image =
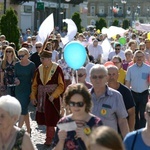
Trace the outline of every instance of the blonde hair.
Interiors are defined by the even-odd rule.
[[[17,62],[18,60],[18,59],[15,52],[14,48],[10,46],[7,46],[4,51],[4,55],[2,61],[2,67],[1,65],[2,69],[5,69],[6,67],[7,57],[6,52],[7,50],[11,50],[12,52],[12,61]]]
[[[23,52],[24,54],[28,55],[29,58],[29,54],[30,55],[28,50],[26,49],[28,48],[21,47],[23,48],[19,49],[18,54],[19,56],[19,53]]]

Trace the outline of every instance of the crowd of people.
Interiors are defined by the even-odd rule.
[[[69,67],[63,56],[65,46],[61,40],[61,34],[53,32],[44,42],[38,41],[37,35],[32,35],[28,29],[26,35],[20,41],[21,48],[18,51],[14,43],[7,41],[5,35],[0,36],[1,51],[0,72],[0,83],[1,87],[0,92],[0,150],[13,149],[20,147],[31,150],[35,148],[30,139],[32,127],[30,124],[30,117],[28,108],[30,101],[35,107],[36,116],[35,119],[38,125],[46,125],[45,144],[51,150],[90,150],[95,149],[110,150],[146,150],[150,149],[150,108],[149,95],[150,73],[150,40],[147,32],[137,31],[130,29],[123,34],[110,38],[105,35],[96,32],[92,34],[86,30],[82,33],[77,33],[74,39],[84,46],[87,53],[87,58],[85,64],[76,70]],[[104,60],[104,54],[107,49],[101,45],[107,39],[112,49],[107,56]],[[123,45],[119,39],[123,37],[126,41]],[[26,131],[21,128],[25,122]],[[20,141],[18,142],[19,137]]]

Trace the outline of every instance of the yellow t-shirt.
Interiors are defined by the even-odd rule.
[[[119,73],[118,82],[119,82],[123,84],[125,84],[126,72],[126,71],[121,68],[119,71]]]

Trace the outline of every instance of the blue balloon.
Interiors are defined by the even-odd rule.
[[[73,41],[69,43],[64,47],[64,58],[69,67],[73,68],[74,70],[78,69],[83,66],[84,62],[85,64],[87,54],[84,46],[78,42],[77,41]]]

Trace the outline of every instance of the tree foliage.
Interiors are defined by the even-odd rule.
[[[19,47],[19,41],[20,35],[18,25],[18,19],[16,15],[16,14],[12,8],[11,8],[7,10],[6,9],[6,14],[2,15],[0,22],[0,26],[1,34],[6,36],[6,40],[8,40],[10,42],[14,42],[16,44],[17,50]]]
[[[112,26],[117,26],[118,28],[119,24],[119,21],[116,19],[115,19],[112,24]]]
[[[75,23],[77,27],[78,32],[81,33],[82,32],[81,21],[80,14],[76,12],[72,15],[72,19]]]
[[[121,26],[125,29],[128,29],[130,25],[130,21],[126,19],[124,20],[123,21],[123,25]]]
[[[96,29],[98,29],[102,30],[103,27],[107,27],[107,24],[105,19],[101,18],[97,21],[96,20],[96,25],[95,23]]]

